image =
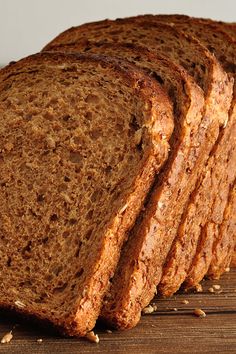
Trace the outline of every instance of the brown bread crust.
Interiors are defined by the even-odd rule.
[[[235,214],[233,214],[235,209],[235,206],[234,206],[230,208],[231,212],[229,213],[227,213],[229,219],[232,220],[231,232],[234,236],[235,240],[234,244],[235,244],[234,248],[234,252],[232,256],[231,263],[230,265],[233,267],[236,267],[236,229],[235,218]],[[236,40],[236,23],[217,22],[225,32],[226,32],[230,35]],[[231,202],[232,203],[236,203],[235,198],[232,199],[235,201]]]
[[[226,214],[228,219],[231,220],[232,225],[226,230],[231,230],[226,232],[229,233],[229,232],[234,235],[235,243],[234,241],[235,246],[234,248],[234,252],[232,256],[231,265],[232,267],[236,267],[236,230],[234,214],[235,206],[230,208],[231,212],[227,212]],[[218,21],[220,22],[209,20],[201,19],[199,19],[205,23],[211,23],[219,25],[223,31],[225,31],[229,35],[236,40],[236,23],[229,23]],[[235,198],[233,198],[232,199],[235,203]],[[211,277],[213,277],[213,274],[211,274]],[[231,204],[233,203],[231,200]],[[229,251],[229,255],[230,257],[230,253]],[[216,274],[215,277],[217,276]]]
[[[209,181],[210,183],[208,187],[211,191],[213,187],[218,191],[213,200],[212,192],[205,195],[209,201],[212,197],[213,201],[209,216],[203,222],[204,226],[198,242],[194,258],[190,267],[188,275],[185,281],[185,288],[196,286],[202,279],[206,275],[212,278],[218,278],[230,264],[225,262],[226,259],[231,260],[234,246],[233,241],[233,226],[227,226],[231,222],[230,215],[231,206],[229,205],[230,199],[230,193],[235,175],[234,167],[236,162],[235,135],[236,133],[236,114],[235,110],[231,113],[226,131],[222,135],[220,141],[214,154],[214,159],[209,162],[212,166],[212,173]],[[201,187],[204,190],[208,184],[204,181],[205,186]],[[201,202],[200,209],[202,204]]]
[[[162,272],[162,266],[175,234],[171,227],[172,235],[160,220],[164,219],[168,226],[174,221],[172,217],[173,206],[168,215],[158,208],[159,192],[157,187],[152,194],[143,217],[139,219],[123,250],[120,262],[112,283],[110,292],[106,297],[106,303],[102,313],[102,317],[117,327],[126,328],[134,326],[137,322],[140,316],[141,309],[148,304],[155,292],[155,286],[159,283]],[[104,21],[70,29],[51,42],[45,49],[50,50],[60,44],[71,44],[82,43],[88,40],[99,41],[103,40],[117,42],[127,41],[146,45],[159,53],[166,54],[174,60],[186,66],[186,62],[181,61],[181,55],[172,57],[172,53],[167,44],[165,49],[160,43],[159,39],[169,35],[177,41],[181,39],[185,44],[186,40],[192,48],[192,58],[204,58],[208,74],[208,79],[204,81],[200,74],[196,76],[197,70],[188,69],[195,77],[200,86],[205,89],[206,106],[205,116],[212,117],[215,124],[214,129],[209,128],[209,146],[205,148],[205,152],[210,150],[218,135],[218,129],[220,121],[216,118],[223,114],[225,120],[228,116],[227,112],[231,100],[232,82],[230,83],[219,65],[204,47],[200,46],[198,41],[174,30],[170,26],[148,22],[141,22],[142,18],[135,24],[136,18],[115,21]],[[145,29],[143,36],[132,33],[132,28],[141,33]],[[166,195],[166,202],[170,206],[171,197]],[[170,47],[177,44],[171,42]]]
[[[210,266],[207,274],[209,278],[218,279],[222,275],[229,266],[234,264],[234,260],[233,258],[235,254],[236,234],[235,232],[236,228],[236,183],[235,180],[230,189],[228,197],[228,201],[226,207],[224,211],[224,216],[223,221],[220,226],[217,237],[214,241],[214,251]],[[230,168],[234,169],[235,164]]]
[[[212,193],[207,193],[207,181],[204,181],[198,192],[201,201],[194,213],[194,219],[196,222],[196,215],[200,210],[199,219],[201,222],[202,231],[193,224],[192,229],[194,230],[193,235],[190,239],[183,235],[174,247],[169,257],[170,261],[166,268],[166,275],[164,276],[160,285],[160,291],[165,295],[170,295],[178,288],[173,288],[172,283],[178,279],[178,273],[182,282],[187,271],[189,273],[185,281],[186,287],[192,287],[199,283],[206,274],[209,268],[208,276],[215,277],[219,277],[229,265],[223,266],[227,254],[229,260],[232,256],[233,248],[232,243],[233,235],[232,228],[228,228],[232,231],[227,233],[227,229],[220,226],[224,221],[224,215],[230,218],[230,213],[224,209],[231,210],[227,206],[228,197],[235,175],[233,166],[236,162],[234,153],[235,125],[235,95],[234,97],[228,123],[218,140],[218,145],[212,159],[208,162],[212,165],[212,173],[209,177],[209,187]],[[215,55],[227,72],[235,74],[236,55],[235,54],[236,42],[222,30],[218,23],[202,19],[197,19],[184,16],[161,15],[154,18],[157,20],[170,22],[179,29],[183,30],[190,34],[197,36]],[[213,201],[210,212],[204,211],[204,206],[211,205],[209,200]],[[182,225],[186,225],[190,222],[191,211],[186,218],[186,222]],[[193,252],[195,253],[193,261],[188,271],[187,270],[192,258]],[[181,258],[174,256],[178,251]],[[179,252],[181,248],[186,251]],[[224,243],[220,242],[224,237]],[[175,268],[171,265],[175,262]],[[221,229],[225,231],[222,235]],[[206,199],[202,198],[205,194]],[[189,231],[186,235],[192,233]],[[199,240],[196,248],[197,240]],[[213,268],[215,272],[214,276]]]
[[[230,227],[232,231],[234,242],[234,250],[233,252],[231,261],[230,266],[235,267],[236,267],[236,198],[235,193],[236,195],[236,190],[235,181],[232,190],[233,195],[230,199],[230,211],[228,214],[228,218],[230,221]]]
[[[10,221],[11,211],[15,217],[19,214],[14,204],[7,214],[4,208],[8,208],[4,193],[9,193],[17,199],[17,205],[21,204],[20,195],[11,185],[9,181],[1,181],[1,201],[0,212],[1,226],[0,233],[1,239],[0,250],[3,255],[3,268],[4,278],[1,279],[0,302],[1,307],[13,308],[18,311],[50,321],[70,335],[85,335],[87,331],[92,329],[98,316],[104,295],[107,289],[109,279],[114,271],[119,257],[120,249],[126,233],[130,229],[142,207],[145,198],[156,174],[167,157],[169,146],[168,141],[171,135],[173,128],[172,106],[167,96],[160,86],[152,79],[130,64],[123,66],[115,60],[92,55],[68,55],[56,53],[41,53],[26,58],[1,70],[0,75],[0,108],[3,112],[1,120],[1,151],[0,160],[2,173],[0,178],[4,178],[4,171],[9,161],[14,169],[24,156],[23,154],[18,160],[9,160],[13,148],[17,143],[17,138],[12,132],[11,124],[15,127],[18,133],[23,131],[24,139],[20,148],[26,148],[25,143],[31,126],[39,132],[43,129],[55,127],[58,137],[65,131],[60,129],[60,116],[55,123],[49,111],[45,117],[40,113],[37,119],[44,122],[43,127],[40,131],[36,121],[29,115],[25,120],[19,116],[17,121],[10,115],[12,110],[19,115],[21,111],[17,105],[21,103],[17,95],[26,101],[24,105],[23,116],[37,96],[28,94],[28,89],[34,88],[36,93],[41,82],[48,80],[49,95],[56,84],[69,94],[60,96],[60,102],[70,108],[75,106],[75,101],[70,101],[70,94],[75,93],[78,98],[76,103],[77,107],[80,101],[77,91],[71,92],[72,88],[64,82],[65,72],[74,80],[73,75],[80,69],[78,84],[75,74],[77,89],[85,90],[85,86],[80,87],[80,80],[93,70],[96,74],[93,81],[86,84],[92,91],[97,76],[103,74],[110,77],[110,81],[117,80],[116,84],[130,92],[135,101],[135,115],[140,115],[141,133],[143,141],[142,150],[142,157],[133,172],[134,176],[130,181],[129,189],[122,192],[122,198],[116,198],[116,206],[112,206],[110,218],[102,230],[101,236],[97,237],[98,230],[89,236],[90,247],[82,246],[83,252],[71,259],[67,264],[70,268],[75,267],[78,273],[79,262],[84,259],[83,267],[85,271],[75,276],[76,288],[75,298],[69,301],[72,290],[66,296],[66,307],[57,306],[65,290],[58,288],[51,292],[46,288],[52,286],[49,280],[43,290],[47,291],[47,295],[44,301],[33,301],[43,277],[49,269],[42,268],[46,258],[47,248],[45,236],[37,233],[39,228],[44,226],[33,212],[26,219],[19,217],[19,222],[31,231],[29,235],[31,242],[27,247],[23,247],[26,234],[20,228],[17,235],[11,231],[16,225]],[[27,295],[29,289],[23,286],[27,269],[14,273],[14,258],[22,256],[22,267],[30,264],[32,249],[32,243],[36,236],[39,247],[35,256],[35,266],[40,267],[33,275],[36,288],[34,292]],[[40,195],[39,203],[44,202],[46,212],[51,213],[54,206],[58,207],[58,199],[52,200],[50,205]],[[48,176],[48,186],[53,179],[50,168],[53,161],[47,151],[49,166],[43,170],[43,176]],[[75,230],[69,236],[78,238],[77,243],[81,241],[74,225]],[[68,255],[60,255],[56,260],[62,266],[63,258]],[[12,173],[11,178],[11,183],[16,182],[17,174]],[[80,188],[77,177],[73,194]],[[12,143],[3,141],[8,134],[12,138]],[[10,244],[10,248],[5,246],[4,240],[5,236]],[[73,161],[68,166],[74,166],[76,156],[72,155]],[[32,76],[34,79],[30,86],[26,83]],[[27,184],[32,177],[30,176],[22,181]],[[136,138],[132,134],[130,138],[136,145]],[[40,112],[51,108],[43,105]],[[54,187],[53,183],[47,192],[52,193]],[[32,236],[31,220],[35,226]],[[14,87],[20,84],[20,90],[15,91]],[[15,276],[15,282],[11,281],[10,274]],[[34,156],[34,145],[29,156]],[[43,254],[43,261],[36,258]],[[54,150],[55,146],[50,140],[50,145]],[[52,223],[57,221],[53,214]],[[61,164],[55,171],[61,171]],[[62,123],[67,124],[67,116]],[[8,118],[10,124],[4,125]],[[43,98],[38,104],[44,104]],[[51,252],[51,258],[57,250]],[[75,129],[71,133],[73,139]],[[35,135],[31,134],[32,142]],[[133,150],[133,156],[138,153]],[[22,281],[22,286],[16,285]],[[31,183],[37,183],[36,179]],[[4,106],[8,105],[7,111]],[[36,104],[33,108],[38,109]],[[62,245],[56,244],[57,248]],[[75,250],[74,246],[69,249]],[[27,162],[30,169],[31,164]]]

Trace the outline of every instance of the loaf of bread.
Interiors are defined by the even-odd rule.
[[[119,253],[127,231],[131,228],[158,171],[167,158],[169,147],[168,141],[173,129],[172,106],[165,92],[157,82],[130,64],[123,65],[112,59],[86,55],[82,56],[44,53],[34,55],[0,70],[0,110],[1,114],[0,143],[1,186],[0,193],[0,251],[1,257],[0,306],[14,309],[50,321],[70,335],[84,335],[93,328],[100,311],[102,300],[119,258]]]
[[[165,268],[165,273],[159,287],[160,292],[165,295],[171,295],[170,287],[173,294],[177,289],[172,286],[177,273],[182,274],[181,282],[183,281],[184,273],[188,274],[185,283],[186,287],[194,286],[200,282],[207,272],[212,278],[218,278],[229,266],[225,260],[230,261],[233,250],[232,244],[233,232],[221,232],[221,225],[224,220],[224,211],[228,215],[227,209],[228,197],[236,176],[236,172],[234,168],[236,161],[234,138],[235,140],[235,97],[232,102],[230,117],[219,138],[213,155],[209,162],[213,166],[211,175],[209,175],[209,182],[204,180],[199,182],[202,186],[198,188],[198,192],[194,197],[199,199],[198,206],[198,210],[201,211],[198,218],[201,228],[195,228],[194,237],[189,238],[181,236],[173,246],[169,257],[170,261]],[[213,52],[226,71],[234,75],[236,66],[236,44],[234,40],[225,33],[219,25],[208,20],[194,19],[186,16],[164,15],[158,16],[145,16],[151,20],[160,21],[170,23],[177,28],[197,37],[209,50]],[[179,252],[181,258],[175,257],[175,255],[182,246],[185,252]],[[186,217],[185,224],[188,224],[191,216],[191,211]],[[210,189],[212,193],[206,193],[209,188],[209,183],[213,186]],[[209,210],[207,213],[204,206],[209,204]],[[195,216],[194,227],[198,223]],[[223,236],[225,242],[220,242]],[[173,266],[173,260],[175,260],[175,268]],[[177,272],[176,267],[179,267]]]
[[[71,28],[56,37],[39,53],[9,65],[0,71],[0,200],[0,251],[2,260],[0,278],[0,307],[9,308],[50,322],[65,334],[83,336],[94,327],[98,317],[117,328],[131,328],[138,323],[143,308],[148,305],[155,293],[167,296],[174,294],[182,285],[187,289],[195,286],[205,277],[218,278],[228,267],[236,262],[236,88],[234,81],[236,70],[236,25],[179,15],[143,15],[124,19],[99,21]]]
[[[158,178],[147,203],[145,212],[141,214],[135,225],[123,250],[117,270],[113,279],[111,288],[106,296],[101,317],[119,328],[125,328],[133,326],[139,320],[142,308],[146,306],[152,298],[161,279],[164,265],[168,260],[167,256],[177,235],[182,233],[183,227],[180,223],[190,192],[195,193],[194,188],[196,183],[196,178],[206,179],[211,169],[210,164],[201,171],[217,141],[220,125],[224,126],[228,118],[228,111],[232,95],[232,84],[214,58],[205,47],[201,46],[193,37],[187,36],[168,25],[143,21],[142,17],[112,21],[105,21],[89,24],[68,30],[46,46],[46,50],[58,50],[58,46],[66,45],[65,50],[71,49],[85,51],[91,48],[91,42],[105,42],[121,43],[125,41],[146,45],[156,53],[166,55],[173,61],[183,66],[202,88],[205,94],[205,105],[203,113],[203,118],[200,128],[200,133],[204,139],[201,143],[197,142],[198,152],[190,153],[188,163],[185,167],[185,174],[180,164],[168,165],[180,153],[186,156],[178,142],[175,134],[172,154],[169,158],[166,167]],[[189,222],[185,235],[187,238],[196,224]],[[173,278],[172,287],[179,287],[185,278],[182,280]],[[190,210],[197,207],[197,201],[192,203],[190,198]],[[177,128],[179,139],[182,139],[181,131]],[[201,212],[207,211],[208,203],[205,207]],[[198,160],[198,154],[203,157]],[[170,260],[176,262],[173,256]],[[167,170],[171,166],[171,173]],[[181,254],[184,250],[179,249]],[[195,190],[200,186],[197,184]],[[197,164],[197,168],[193,164]]]

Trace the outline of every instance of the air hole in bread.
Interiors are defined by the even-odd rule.
[[[205,74],[206,72],[206,65],[205,67],[202,63],[200,66],[200,67],[203,73]]]
[[[89,211],[86,215],[86,219],[89,220],[92,218],[94,211],[95,210],[89,210]]]
[[[21,282],[20,285],[21,286],[25,288],[31,288],[32,286],[32,282],[30,280],[26,280],[26,281]]]
[[[64,231],[62,235],[65,239],[66,238],[70,235],[70,232],[68,231]]]
[[[78,220],[75,218],[71,218],[70,220],[69,218],[69,223],[70,225],[74,225],[77,224]]]
[[[84,272],[84,269],[82,268],[76,273],[76,277],[80,277]]]
[[[135,131],[140,129],[140,125],[138,124],[137,117],[133,115],[131,115],[131,119],[129,125],[132,130]]]
[[[92,112],[89,111],[85,113],[85,118],[89,121],[91,121],[93,116]]]
[[[11,266],[12,258],[10,257],[9,256],[6,263],[8,268],[9,267]]]
[[[49,241],[49,237],[46,237],[42,239],[42,243],[45,244]]]
[[[57,276],[62,272],[63,268],[63,266],[61,265],[57,265],[53,267],[51,271],[53,271],[51,272]]]
[[[79,256],[82,244],[82,242],[80,241],[76,251],[75,253],[75,257],[78,257]]]
[[[162,85],[164,84],[164,81],[162,77],[161,76],[156,73],[158,72],[153,72],[152,71],[151,76],[155,79]]]
[[[64,117],[62,118],[64,122],[65,120],[65,122],[70,121],[68,120],[72,117],[69,115],[65,115],[66,116],[62,116]]]
[[[66,282],[65,284],[64,284],[61,286],[54,288],[53,291],[54,295],[56,293],[61,293],[65,290],[68,285]]]
[[[117,123],[116,126],[117,131],[121,132],[122,133],[124,129],[124,125],[123,125],[119,123]]]
[[[28,241],[27,245],[22,249],[22,256],[25,260],[25,258],[29,258],[30,256],[31,249],[32,243],[31,241]]]
[[[81,164],[83,159],[83,156],[78,152],[70,152],[70,154],[69,158],[71,162],[77,164]]]
[[[66,182],[70,182],[71,181],[69,177],[68,176],[64,176],[64,181]]]
[[[136,145],[137,150],[140,152],[142,152],[143,148],[143,147],[142,143],[143,145],[142,141],[142,137],[139,143],[139,144]]]
[[[50,217],[50,221],[52,221],[53,222],[58,220],[58,215],[56,214],[52,214]]]
[[[35,211],[30,208],[29,211],[31,215],[35,218],[37,217],[37,215]],[[33,189],[33,185],[32,187],[31,191]]]
[[[101,133],[99,129],[94,129],[96,130],[92,130],[89,135],[91,135],[89,136],[93,139],[91,140],[97,140],[101,135]]]
[[[107,166],[104,170],[104,171],[106,174],[110,174],[112,171],[112,166]],[[122,158],[123,160],[123,155]]]
[[[93,232],[93,228],[90,228],[87,232],[85,236],[85,239],[88,240],[89,240]]]
[[[99,97],[93,94],[90,94],[86,97],[85,102],[87,102],[89,104],[95,104],[99,103],[100,100]]]
[[[91,197],[91,201],[94,202],[98,199],[101,193],[101,191],[100,190],[96,190],[92,193]]]
[[[39,194],[37,197],[37,202],[41,203],[45,200],[45,196],[43,194]]]

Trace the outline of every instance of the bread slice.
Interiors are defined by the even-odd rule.
[[[195,212],[195,223],[201,226],[197,228],[195,224],[194,237],[189,239],[187,236],[190,232],[185,232],[174,245],[170,255],[170,260],[166,267],[164,276],[160,284],[160,290],[165,295],[169,295],[177,289],[173,287],[173,279],[177,280],[176,271],[176,267],[183,281],[184,274],[188,273],[185,283],[186,287],[190,287],[194,286],[200,282],[207,272],[209,276],[217,278],[222,274],[229,265],[225,263],[226,259],[231,260],[234,247],[232,239],[234,239],[232,231],[228,232],[226,228],[219,225],[228,223],[224,221],[225,215],[229,215],[228,197],[236,176],[236,172],[234,168],[236,161],[235,149],[236,123],[236,98],[234,94],[228,124],[222,131],[218,140],[218,144],[208,163],[212,171],[207,180],[202,180],[194,199],[198,200],[198,207]],[[218,24],[208,20],[192,18],[185,16],[167,16],[162,15],[154,17],[157,20],[170,22],[177,28],[197,37],[207,48],[213,52],[226,71],[234,75],[236,72],[236,43]],[[188,225],[192,217],[191,210],[190,210],[183,225]],[[173,258],[178,266],[173,266]],[[208,212],[204,207],[209,204]],[[184,252],[179,252],[180,248],[184,248]],[[178,251],[180,257],[174,257]],[[198,221],[196,222],[196,212],[198,215]]]
[[[231,222],[230,217],[232,217],[231,208],[231,191],[233,187],[235,179],[236,149],[235,141],[236,131],[236,114],[235,109],[230,115],[229,120],[224,132],[220,136],[218,146],[208,164],[212,166],[211,183],[210,187],[211,193],[206,193],[206,181],[203,181],[203,185],[199,189],[199,196],[201,191],[206,197],[205,203],[209,200],[213,200],[210,212],[207,217],[207,222],[204,216],[202,231],[199,237],[195,254],[188,272],[187,278],[185,280],[185,288],[193,287],[199,283],[205,275],[212,278],[219,278],[222,273],[229,267],[231,259],[233,255],[234,245],[234,241],[233,226],[227,226]],[[202,199],[199,208],[203,205]]]
[[[182,211],[178,209],[178,204],[172,204],[179,196],[172,196],[170,192],[175,182],[175,176],[183,172],[176,167],[172,180],[167,178],[159,181],[152,192],[151,197],[146,206],[146,211],[142,213],[129,237],[128,241],[122,251],[121,258],[109,291],[106,297],[102,313],[102,318],[120,328],[126,328],[134,326],[139,320],[142,308],[146,306],[152,298],[155,292],[155,288],[161,278],[163,265],[177,231]],[[204,109],[204,123],[201,127],[203,136],[205,136],[205,143],[198,147],[203,151],[204,160],[206,160],[218,136],[219,126],[225,124],[228,118],[228,109],[231,101],[232,83],[209,51],[196,40],[179,32],[168,25],[154,24],[149,21],[137,21],[133,18],[114,21],[104,21],[73,28],[60,35],[45,47],[46,50],[53,50],[56,46],[65,44],[84,45],[89,41],[98,42],[102,41],[119,43],[128,42],[146,46],[155,53],[167,55],[171,60],[182,65],[196,80],[199,85],[204,91],[206,103]],[[181,194],[185,185],[178,190]],[[191,173],[191,168],[187,171]]]
[[[236,24],[235,22],[229,23],[228,22],[216,21],[209,19],[198,18],[197,20],[199,20],[204,23],[207,24],[214,24],[220,26],[221,29],[229,35],[235,40],[236,38]],[[236,240],[235,243],[235,249],[232,260],[231,261],[231,266],[236,267]],[[231,234],[236,235],[236,228],[235,230],[232,226],[230,229]],[[232,212],[230,213],[226,213],[227,215],[231,215],[232,222],[235,226],[235,222],[233,222],[233,216]],[[188,16],[177,16],[182,18],[188,19]],[[232,208],[231,206],[231,210],[234,210],[233,206]],[[217,277],[216,273],[214,276],[215,277]],[[235,201],[235,199],[233,198],[231,199]],[[211,274],[212,278],[213,276],[213,274]],[[231,204],[233,203],[232,201]]]
[[[169,141],[173,128],[172,106],[163,89],[152,79],[130,64],[123,66],[115,60],[89,55],[80,56],[42,53],[31,56],[5,68],[0,71],[0,163],[1,167],[0,212],[0,250],[1,256],[0,307],[11,308],[50,321],[70,335],[85,335],[95,324],[109,280],[115,269],[124,237],[133,224],[157,172],[168,156]]]
[[[236,267],[236,227],[234,211],[235,212],[236,205],[231,205],[234,203],[236,204],[236,199],[232,197],[230,204],[231,204],[230,211],[231,212],[227,213],[226,214],[229,220],[231,220],[230,231],[234,236],[235,239],[234,244],[234,251],[232,257],[230,266],[235,267]],[[228,33],[228,35],[229,35],[236,40],[236,23],[217,22],[218,26],[219,24],[223,30],[224,31]],[[209,272],[207,273],[210,273],[210,269]],[[213,21],[214,23],[216,22],[214,21]]]
[[[191,77],[181,68],[165,57],[158,56],[151,52],[146,48],[131,44],[102,43],[90,42],[85,43],[71,44],[54,46],[53,51],[72,53],[82,52],[99,54],[103,53],[110,56],[128,60],[147,71],[148,73],[159,81],[169,93],[175,108],[175,128],[171,140],[171,147],[168,161],[162,170],[161,174],[157,176],[155,187],[152,193],[159,195],[154,202],[160,205],[160,211],[165,219],[165,227],[169,229],[173,228],[173,221],[179,221],[190,194],[194,187],[202,167],[202,162],[205,157],[205,149],[200,148],[206,144],[204,131],[206,123],[202,114],[204,106],[204,97],[201,89],[196,85]],[[165,216],[171,212],[171,219]],[[104,312],[101,316],[105,317]],[[174,207],[178,204],[178,208]]]

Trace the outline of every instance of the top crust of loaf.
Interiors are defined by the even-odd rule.
[[[158,84],[139,70],[127,63],[122,67],[116,60],[88,55],[72,55],[41,53],[24,59],[1,70],[0,75],[0,108],[3,112],[0,131],[1,136],[0,159],[1,167],[0,246],[5,277],[1,280],[1,296],[0,303],[2,307],[13,307],[27,314],[31,314],[50,321],[61,328],[69,335],[83,335],[93,327],[100,310],[102,299],[119,258],[120,249],[126,233],[132,226],[143,205],[144,199],[153,181],[155,175],[167,157],[169,147],[168,142],[173,129],[172,106],[167,96]],[[103,82],[103,91],[96,93],[101,96],[103,92],[108,93],[112,90],[125,90],[128,106],[124,98],[120,98],[123,109],[129,113],[122,116],[121,111],[113,114],[113,118],[119,115],[120,119],[125,119],[124,124],[135,115],[140,120],[130,122],[132,129],[137,129],[138,124],[143,127],[141,133],[142,145],[135,150],[132,146],[137,143],[136,135],[133,130],[127,144],[127,151],[133,151],[131,163],[119,173],[126,173],[121,186],[121,195],[117,196],[115,203],[109,203],[109,207],[101,222],[96,231],[87,235],[86,243],[79,246],[81,252],[77,255],[77,247],[72,246],[72,239],[78,244],[83,241],[77,228],[80,218],[77,211],[70,216],[71,201],[79,193],[86,174],[82,174],[77,166],[81,161],[81,157],[74,148],[76,127],[70,130],[70,141],[57,148],[55,140],[51,138],[46,141],[47,146],[44,152],[44,129],[49,129],[55,139],[60,138],[70,117],[61,117],[61,108],[75,112],[80,102],[80,93],[92,91],[101,78],[107,80]],[[53,106],[58,104],[53,97],[49,97],[49,107],[46,99],[36,100],[42,83],[49,91],[49,96],[56,87],[61,106],[53,111]],[[66,241],[58,245],[54,240],[59,242],[64,223],[63,218],[64,213],[70,220],[69,230],[63,237],[71,237],[71,244],[67,251]],[[38,170],[48,182],[46,190],[41,193],[38,189],[37,173],[29,172]],[[50,275],[51,263],[47,263],[48,257],[59,263],[53,270],[53,281],[45,278]],[[26,194],[27,199],[22,204],[20,192],[22,184],[30,188]],[[63,160],[66,144],[72,149],[68,155],[71,161]],[[93,106],[94,96],[90,94],[82,101]],[[74,182],[70,194],[64,192],[65,184]],[[34,271],[28,280],[27,269],[32,266],[40,268]],[[80,130],[84,129],[82,118],[83,110],[78,116]],[[100,150],[94,148],[95,159],[100,163]],[[84,81],[82,87],[79,81],[91,77],[91,73],[95,73],[94,80]],[[29,203],[29,214],[21,213],[20,208],[26,208]],[[119,141],[126,143],[125,132],[119,136]],[[48,242],[52,242],[54,251],[48,255],[49,249]],[[16,240],[14,228],[20,225],[26,230],[18,229]],[[63,81],[64,77],[71,78],[72,82],[68,85]],[[45,229],[46,225],[53,228],[53,235]],[[11,244],[11,248],[6,247],[4,241],[5,237]],[[75,293],[67,288],[69,284],[76,287]],[[104,145],[110,147],[112,156],[116,157],[111,144]],[[108,131],[101,125],[101,132],[109,135]],[[71,257],[69,262],[67,253],[76,251]],[[77,275],[72,277],[68,272],[75,270]],[[71,173],[70,178],[63,179],[65,173]],[[64,275],[61,266],[69,267]],[[60,282],[68,276],[68,284]],[[17,140],[20,133],[24,135],[24,139]],[[76,201],[81,205],[85,196]],[[61,253],[67,262],[62,264]],[[8,206],[7,197],[10,193],[11,197]],[[34,192],[39,194],[34,202]],[[111,99],[109,107],[113,107],[114,103]],[[113,181],[111,177],[104,177],[108,181]],[[41,161],[39,166],[33,159]],[[14,173],[8,174],[9,167]],[[37,120],[33,119],[37,110]],[[36,288],[32,289],[32,280]],[[94,205],[98,207],[99,199]],[[75,75],[79,69],[79,77]],[[28,132],[32,127],[32,135]],[[46,155],[41,158],[41,152]],[[99,176],[96,170],[94,176]],[[15,287],[11,292],[10,286]],[[110,170],[103,172],[109,174]],[[86,136],[80,136],[86,140]]]
[[[114,42],[112,43],[126,42],[133,43],[145,46],[155,51],[155,47],[158,54],[163,54],[184,67],[189,74],[193,76],[197,83],[203,90],[205,94],[206,106],[211,107],[211,112],[205,113],[208,115],[214,115],[219,121],[221,125],[225,125],[228,116],[225,112],[225,96],[219,94],[219,90],[223,92],[229,88],[227,75],[222,69],[215,57],[197,39],[178,30],[169,24],[151,21],[147,15],[114,20],[106,20],[98,22],[94,22],[71,28],[62,33],[45,46],[43,50],[53,51],[53,48],[60,45],[82,43],[89,41]],[[217,106],[213,103],[217,101]],[[185,60],[182,56],[186,56]]]

